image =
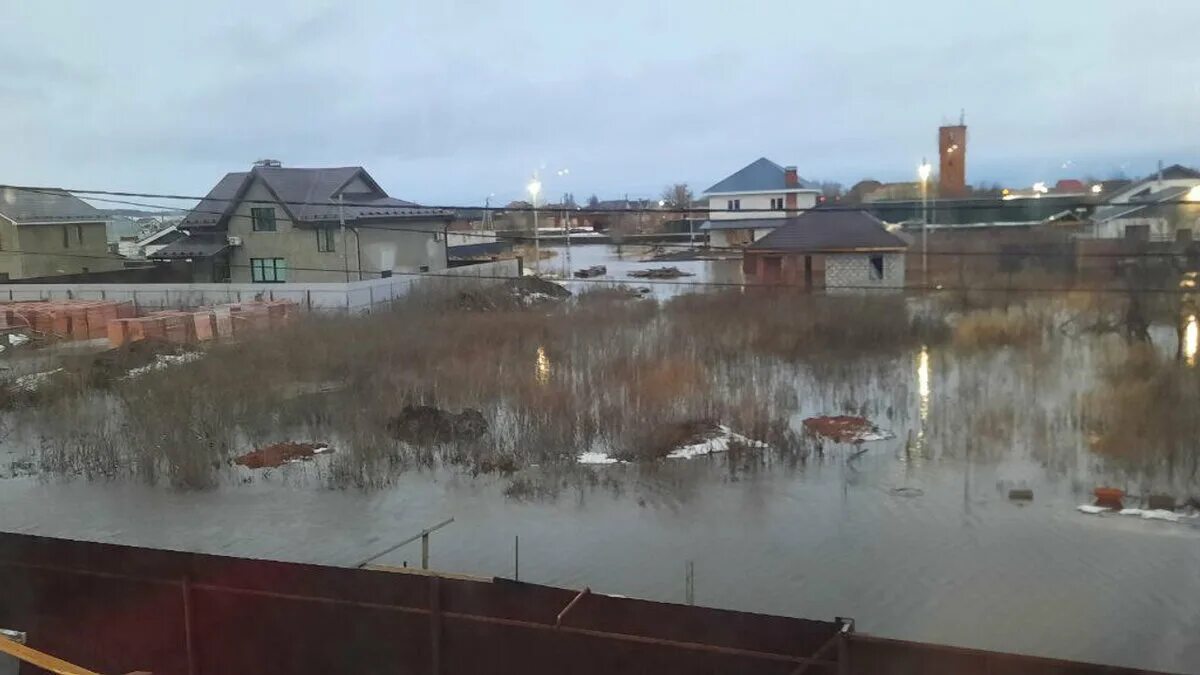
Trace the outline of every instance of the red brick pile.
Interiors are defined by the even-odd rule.
[[[82,340],[106,337],[107,325],[111,321],[135,316],[133,305],[127,302],[103,301],[62,300],[7,303],[0,305],[0,322],[3,327],[27,327],[39,333],[67,340]]]
[[[188,344],[229,338],[246,333],[276,328],[287,322],[295,314],[295,302],[284,301],[247,302],[203,308],[190,311],[169,310],[154,312],[140,318],[124,318],[110,321],[107,327],[107,334],[110,344],[115,348],[127,343],[147,339],[160,340],[178,344]]]

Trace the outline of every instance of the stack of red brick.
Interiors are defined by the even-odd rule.
[[[203,308],[191,311],[170,310],[155,312],[139,318],[124,318],[108,322],[107,333],[110,344],[115,347],[145,339],[155,339],[180,344],[196,343],[228,338],[249,332],[274,328],[284,324],[295,314],[295,303],[288,301],[268,301],[264,302],[247,302]]]
[[[106,337],[107,326],[110,321],[135,316],[133,305],[127,302],[105,301],[62,300],[7,303],[0,305],[0,317],[3,327],[27,327],[37,332],[67,340],[82,340]]]

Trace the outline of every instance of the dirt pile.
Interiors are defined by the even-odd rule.
[[[628,272],[628,276],[634,278],[659,279],[673,279],[694,276],[694,274],[683,271],[673,266],[668,267],[652,268],[641,270],[636,270]]]
[[[327,444],[286,441],[268,445],[235,458],[234,463],[252,469],[269,468],[278,467],[286,463],[311,459],[314,455],[327,453],[332,451]]]
[[[863,417],[856,416],[838,415],[840,416],[822,416],[805,419],[803,423],[805,429],[810,435],[821,436],[840,443],[860,443],[877,440],[882,440],[894,437],[890,432],[881,429]]]
[[[527,276],[510,280],[490,288],[466,290],[456,294],[453,304],[456,308],[471,311],[492,311],[502,309],[510,309],[557,302],[572,295],[570,291],[558,284],[536,277]]]
[[[481,412],[475,409],[466,409],[458,413],[449,412],[433,406],[421,405],[408,405],[395,417],[388,421],[387,426],[388,432],[396,439],[416,444],[443,443],[458,440],[477,440],[488,432],[488,424]]]
[[[579,278],[591,278],[603,276],[608,273],[606,266],[598,265],[574,271],[574,277]]]

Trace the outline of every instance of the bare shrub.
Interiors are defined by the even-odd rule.
[[[1041,340],[1047,328],[1047,323],[1045,315],[1027,310],[987,310],[973,312],[962,317],[955,323],[953,331],[954,343],[957,347],[971,349],[983,349],[1030,344]]]

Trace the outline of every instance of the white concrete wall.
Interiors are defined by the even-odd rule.
[[[853,254],[830,254],[825,256],[825,288],[902,288],[905,280],[904,253],[882,253],[876,254],[857,253]],[[874,255],[883,256],[884,270],[882,279],[875,279],[870,259]]]
[[[787,216],[786,209],[778,211],[770,210],[772,198],[783,198],[786,204],[786,193],[782,191],[776,193],[752,193],[721,195],[716,195],[709,197],[709,220],[720,220],[754,218],[783,218]],[[796,197],[796,208],[801,209],[811,208],[816,205],[817,194],[812,192],[797,192]],[[728,201],[734,199],[741,199],[741,211],[731,211],[727,209]],[[757,212],[753,209],[762,209]]]
[[[414,289],[450,286],[463,283],[491,285],[519,276],[520,263],[515,259],[445,269],[431,274],[403,274],[387,278],[341,283],[293,283],[121,284],[12,284],[0,285],[0,302],[66,299],[102,299],[132,302],[141,310],[181,308],[264,299],[269,300],[293,300],[303,309],[365,312],[378,305],[402,298]]]

